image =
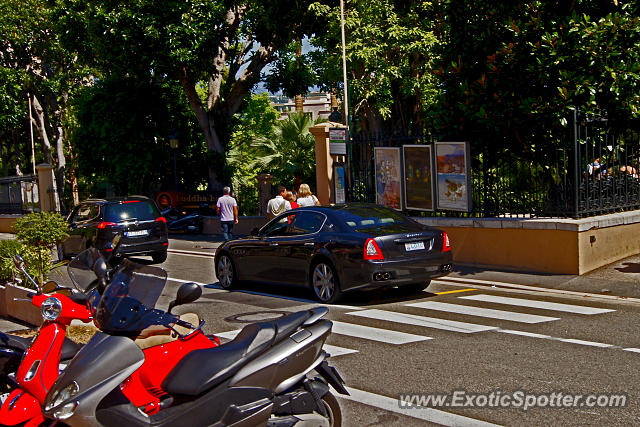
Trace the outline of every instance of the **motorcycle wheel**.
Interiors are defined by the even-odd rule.
[[[329,424],[332,427],[340,427],[342,422],[341,411],[337,398],[330,392],[322,397],[322,401],[328,414]]]

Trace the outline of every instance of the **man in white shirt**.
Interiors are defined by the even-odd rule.
[[[230,240],[234,237],[232,233],[234,224],[238,224],[238,209],[236,200],[230,196],[230,187],[226,186],[223,189],[223,196],[218,199],[216,204],[217,208],[217,213],[220,217],[222,231],[225,241]]]
[[[286,187],[281,185],[277,189],[277,194],[275,198],[269,200],[267,207],[267,218],[270,220],[276,216],[288,210],[291,210],[291,206],[290,202],[283,198],[286,192],[287,192]]]

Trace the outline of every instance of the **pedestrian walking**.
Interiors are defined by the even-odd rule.
[[[291,209],[291,205],[285,198],[287,191],[285,186],[281,185],[277,187],[277,196],[268,201],[267,210],[267,218],[270,220],[276,216],[286,211]]]
[[[217,213],[220,217],[221,228],[223,233],[224,240],[227,241],[233,239],[233,228],[234,224],[238,224],[238,209],[236,199],[230,196],[230,187],[226,186],[223,189],[223,196],[218,199],[216,204],[217,208]]]
[[[313,195],[308,184],[301,184],[299,188],[297,202],[298,206],[301,207],[309,206],[320,205],[320,203],[315,195]]]

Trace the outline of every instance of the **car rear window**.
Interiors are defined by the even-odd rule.
[[[336,215],[342,219],[346,225],[352,228],[360,228],[382,226],[386,225],[410,222],[410,219],[392,209],[381,206],[376,206],[368,205],[366,206],[348,206],[335,211]]]
[[[105,221],[112,222],[117,222],[131,220],[136,220],[140,221],[153,220],[160,216],[159,212],[156,206],[149,201],[140,200],[142,201],[131,201],[115,204],[107,204],[105,207]]]

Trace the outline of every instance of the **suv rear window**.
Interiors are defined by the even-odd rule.
[[[142,201],[131,201],[115,204],[107,204],[105,207],[105,221],[112,222],[116,222],[132,220],[145,221],[150,220],[154,220],[161,215],[160,214],[156,206],[148,201],[140,200]]]

